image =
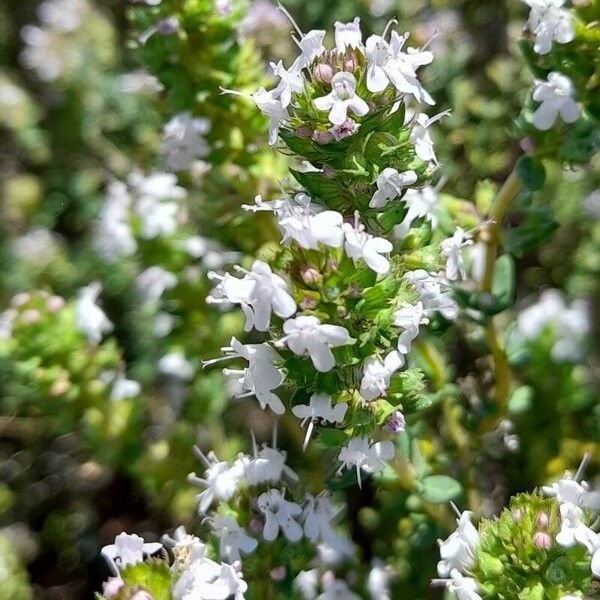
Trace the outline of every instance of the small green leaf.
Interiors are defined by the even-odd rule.
[[[545,169],[542,163],[529,155],[525,155],[518,160],[516,167],[516,172],[519,179],[525,188],[530,191],[535,191],[539,190],[543,187],[545,180]]]
[[[494,268],[494,273],[492,285],[492,293],[494,297],[502,306],[507,307],[511,305],[513,301],[515,290],[515,266],[514,261],[510,255],[506,254],[497,259]]]
[[[510,397],[508,404],[508,409],[511,414],[521,414],[528,411],[531,408],[534,391],[530,386],[523,385],[517,388]]]
[[[434,475],[425,478],[418,482],[416,486],[418,492],[426,502],[434,504],[443,504],[456,499],[462,495],[463,491],[461,484],[451,477],[443,475]]]

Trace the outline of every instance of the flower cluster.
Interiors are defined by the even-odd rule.
[[[541,493],[516,495],[498,518],[481,521],[477,529],[471,522],[471,513],[467,511],[459,515],[457,531],[440,543],[441,560],[438,564],[438,573],[447,587],[460,600],[482,600],[499,597],[529,597],[564,600],[590,596],[594,587],[592,578],[600,578],[600,534],[593,530],[598,514],[598,493],[590,490],[588,485],[568,476],[549,486],[543,486]]]

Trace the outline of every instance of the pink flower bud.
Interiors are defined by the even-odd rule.
[[[305,284],[310,285],[316,283],[319,279],[320,274],[313,266],[303,265],[300,269],[300,275],[302,279]]]
[[[333,135],[329,131],[315,130],[311,137],[313,141],[319,144],[325,144],[330,143],[333,139]]]
[[[517,523],[520,522],[523,516],[523,511],[520,509],[516,509],[512,511],[513,520]]]
[[[301,309],[306,310],[310,310],[314,309],[317,305],[316,301],[312,298],[308,296],[306,296],[300,301],[299,305]]]
[[[540,512],[536,517],[535,524],[538,529],[546,529],[548,526],[549,522],[549,518],[546,512]]]
[[[307,125],[300,125],[302,126],[297,127],[295,131],[297,137],[303,139],[311,138],[312,132],[311,128]]]
[[[356,56],[354,53],[350,53],[346,58],[344,62],[344,68],[346,71],[353,72],[358,68],[358,61]]]
[[[272,580],[278,582],[282,581],[285,578],[286,574],[286,568],[283,566],[277,566],[270,571],[270,575]]]
[[[552,545],[552,540],[550,536],[546,533],[537,531],[533,537],[533,543],[536,548],[543,550],[548,550]]]
[[[124,582],[120,579],[116,577],[110,577],[107,581],[103,583],[103,595],[109,600],[117,595],[121,590],[124,586]]]
[[[314,67],[313,71],[313,75],[315,79],[321,83],[328,84],[331,82],[333,75],[333,70],[331,66],[325,63],[319,63]]]
[[[46,306],[47,310],[51,313],[56,313],[64,307],[65,303],[64,299],[60,296],[54,295],[47,299]]]
[[[31,300],[31,296],[29,293],[23,292],[24,293],[19,293],[14,296],[11,301],[11,305],[14,307],[19,307],[27,303]]]
[[[258,534],[262,532],[263,528],[263,524],[262,523],[259,519],[255,518],[254,518],[250,521],[249,525],[249,529],[253,532]]]
[[[522,150],[527,153],[531,153],[535,151],[535,146],[531,138],[527,137],[521,140],[519,144]]]
[[[27,309],[22,313],[21,317],[21,321],[25,324],[33,324],[39,321],[41,317],[40,312],[36,309]]]

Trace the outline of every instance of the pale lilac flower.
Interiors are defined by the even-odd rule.
[[[340,247],[344,239],[344,233],[342,229],[343,219],[342,215],[335,211],[331,211],[327,210],[316,214],[300,213],[283,217],[279,221],[279,225],[282,229],[284,233],[283,242],[292,239],[305,249],[317,249],[320,243],[330,247]]]
[[[390,581],[392,577],[392,571],[379,559],[374,559],[372,562],[367,579],[367,589],[370,600],[391,600]]]
[[[98,344],[104,335],[113,331],[113,325],[102,310],[97,304],[98,297],[101,291],[101,287],[99,283],[93,283],[88,286],[80,289],[78,293],[78,298],[75,305],[75,327],[79,331],[86,337],[88,341],[94,344]]]
[[[290,467],[285,464],[286,458],[286,452],[270,447],[265,444],[258,453],[256,450],[254,456],[243,461],[244,467],[244,475],[249,485],[254,486],[261,485],[267,483],[279,483],[284,478],[290,481],[298,481],[298,476]]]
[[[124,532],[116,536],[114,543],[103,547],[101,551],[102,557],[106,560],[114,575],[118,576],[120,567],[121,568],[137,564],[143,561],[145,555],[151,555],[157,552],[162,548],[162,544],[158,543],[145,543],[143,539],[135,534],[126,534]]]
[[[405,361],[404,357],[400,352],[392,351],[387,355],[383,361],[377,356],[369,357],[364,360],[363,365],[363,373],[360,386],[360,394],[365,400],[370,401],[386,395],[392,375],[404,365]]]
[[[206,366],[219,362],[236,358],[243,358],[249,363],[245,369],[223,369],[224,374],[236,376],[242,386],[242,393],[235,395],[240,398],[255,395],[262,409],[268,406],[277,414],[282,414],[286,411],[283,403],[272,391],[280,386],[284,379],[283,374],[274,364],[282,359],[277,352],[267,344],[242,344],[234,336],[230,342],[231,346],[220,348],[226,355],[220,358],[210,360],[202,363]]]
[[[172,117],[164,126],[161,139],[161,151],[169,168],[178,171],[190,169],[195,160],[206,157],[210,151],[209,145],[203,137],[210,131],[211,125],[209,120],[205,118],[195,118],[188,112],[181,112]]]
[[[393,458],[395,452],[393,443],[389,441],[383,441],[374,443],[370,442],[368,438],[364,437],[354,437],[348,442],[347,446],[343,447],[338,457],[342,464],[338,472],[340,472],[345,468],[355,467],[359,486],[360,488],[362,484],[361,473],[363,469],[367,474],[382,473],[386,465],[384,461]]]
[[[462,228],[458,227],[452,236],[442,241],[440,245],[441,255],[446,261],[445,273],[448,280],[453,281],[466,278],[467,276],[462,253],[463,248],[473,244],[472,240],[466,232]]]
[[[569,502],[560,503],[561,529],[556,536],[556,542],[563,547],[571,547],[577,544],[583,545],[590,553],[594,552],[597,538],[597,534],[583,523],[584,514],[582,509],[578,506]]]
[[[413,305],[407,304],[395,311],[392,316],[394,326],[398,327],[402,329],[397,343],[398,351],[401,355],[405,355],[410,352],[413,340],[418,336],[420,325],[428,323],[428,319],[425,313],[424,304],[420,301]]]
[[[187,533],[184,526],[180,526],[175,529],[172,537],[168,535],[163,535],[161,540],[165,546],[169,548],[173,554],[174,560],[171,570],[174,571],[185,570],[194,562],[206,556],[207,552],[207,546],[196,536]]]
[[[346,582],[340,579],[325,579],[323,585],[323,592],[314,600],[361,600],[359,596],[353,593]]]
[[[355,134],[359,130],[360,125],[351,119],[346,119],[342,124],[332,126],[329,131],[335,141],[340,141]]]
[[[231,564],[241,560],[240,551],[246,554],[253,553],[258,544],[257,540],[248,535],[244,529],[231,517],[227,516],[216,516],[212,522],[212,526],[219,539],[219,551],[221,559]]]
[[[123,373],[119,373],[113,382],[110,394],[110,399],[115,400],[131,398],[138,396],[141,390],[141,386],[139,382],[129,379],[127,379]]]
[[[393,244],[384,238],[375,237],[366,232],[364,225],[358,223],[358,218],[356,218],[354,226],[346,222],[342,226],[345,236],[344,250],[347,256],[355,261],[358,260],[363,260],[369,268],[379,275],[384,275],[388,273],[390,268],[389,260],[383,255],[390,253],[393,249]]]
[[[188,381],[192,379],[194,374],[194,366],[185,358],[184,354],[178,351],[174,351],[167,354],[160,358],[157,364],[158,372],[164,376],[182,380],[183,381]]]
[[[387,202],[400,196],[404,190],[417,181],[417,174],[412,170],[401,172],[393,168],[387,167],[378,176],[376,182],[377,188],[369,204],[369,208],[379,208],[384,206]]]
[[[286,344],[291,351],[300,356],[309,356],[315,368],[321,372],[329,372],[335,365],[335,359],[330,349],[351,343],[350,333],[344,327],[320,323],[319,319],[313,316],[302,315],[295,318],[286,320],[283,325],[284,337],[276,344],[281,345]]]
[[[205,514],[215,500],[225,501],[226,502],[231,499],[239,484],[243,479],[245,475],[244,462],[240,460],[236,460],[232,465],[224,461],[219,461],[212,451],[206,457],[197,448],[196,451],[205,464],[206,468],[203,479],[193,473],[188,476],[188,480],[193,484],[205,488],[202,492],[196,496],[198,503],[198,510],[199,514]]]
[[[230,565],[223,563],[219,564],[204,556],[190,565],[175,583],[171,592],[173,600],[223,600],[233,597],[234,600],[244,600],[244,594],[247,590],[247,584],[242,577],[242,573]]]
[[[373,35],[366,42],[367,63],[367,88],[374,93],[383,92],[390,82],[400,93],[412,95],[419,102],[424,102],[431,105],[435,104],[432,98],[424,89],[418,80],[416,70],[421,66],[429,64],[434,60],[432,52],[408,48],[407,52],[403,52],[403,47],[410,34],[399,35],[396,31],[392,31],[389,45],[381,36]]]
[[[329,111],[329,121],[335,125],[340,125],[345,122],[349,111],[358,116],[364,116],[369,112],[369,108],[366,102],[356,95],[356,79],[351,73],[345,72],[338,72],[333,77],[331,83],[332,91],[324,97],[316,98],[313,102],[317,110]]]
[[[285,500],[280,491],[276,489],[271,489],[257,497],[257,504],[258,508],[265,518],[265,524],[263,530],[263,538],[267,541],[274,541],[277,537],[280,530],[289,542],[296,543],[302,538],[303,530],[301,526],[296,520],[302,512],[302,508],[298,504]]]
[[[140,295],[145,302],[152,304],[158,302],[165,291],[174,288],[177,284],[177,279],[176,275],[166,270],[159,266],[152,266],[140,273],[136,279],[136,287]]]
[[[348,48],[353,49],[362,49],[362,33],[360,27],[360,18],[356,16],[353,21],[347,23],[335,22],[335,42],[337,53],[344,53]]]
[[[533,99],[541,104],[534,113],[532,118],[534,126],[539,130],[546,131],[550,129],[554,124],[558,116],[566,123],[573,123],[579,118],[580,110],[574,99],[575,89],[571,79],[557,72],[551,72],[548,77],[546,82],[538,80],[535,83],[535,89],[533,95]]]
[[[447,588],[456,595],[457,600],[483,600],[478,591],[479,589],[476,581],[472,578],[463,576],[457,569],[453,569],[450,574],[451,579],[447,583]]]
[[[458,307],[446,283],[438,277],[430,274],[420,268],[419,270],[407,272],[404,276],[404,280],[413,286],[419,296],[419,300],[423,303],[424,314],[428,317],[437,312],[447,319],[452,320],[456,318],[458,314]]]
[[[305,449],[311,436],[315,421],[320,421],[324,423],[341,423],[343,420],[348,407],[347,402],[337,403],[332,406],[332,396],[325,394],[319,394],[312,394],[308,405],[297,405],[292,408],[292,413],[301,420],[301,426],[303,427],[308,423],[306,434],[304,440],[303,448]]]
[[[283,109],[287,108],[291,101],[292,94],[303,92],[305,83],[303,74],[300,69],[295,69],[293,65],[289,70],[285,69],[281,60],[277,63],[271,62],[270,66],[275,76],[281,79],[273,92],[273,96],[280,101]]]
[[[571,12],[563,7],[565,0],[523,0],[531,9],[527,25],[529,30],[535,35],[534,51],[539,54],[547,54],[551,51],[553,40],[563,44],[571,42],[575,36],[574,20]]]
[[[457,521],[457,530],[450,535],[446,540],[439,542],[441,559],[438,563],[437,570],[440,577],[448,577],[454,569],[463,570],[470,568],[474,563],[475,549],[479,542],[479,535],[477,530],[471,521],[472,511],[463,511]]]
[[[437,165],[437,160],[434,148],[434,144],[429,132],[429,127],[440,120],[444,117],[450,115],[449,111],[445,111],[429,118],[426,114],[422,113],[417,114],[413,122],[410,137],[411,141],[414,146],[415,152],[420,159],[426,162],[431,162]]]
[[[423,218],[431,223],[432,228],[437,226],[437,217],[435,211],[439,202],[436,190],[430,186],[426,186],[421,189],[408,189],[402,200],[406,205],[408,209],[404,219],[399,225],[395,226],[393,232],[395,239],[401,239],[405,237],[416,219]]]

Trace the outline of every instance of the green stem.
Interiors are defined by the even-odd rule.
[[[484,240],[486,245],[485,252],[485,268],[481,283],[481,293],[491,293],[495,265],[500,241],[502,220],[509,206],[521,190],[521,183],[515,171],[513,171],[500,190],[492,205],[488,215],[490,221],[486,230]],[[494,400],[496,407],[496,415],[483,421],[480,426],[480,434],[493,429],[506,410],[510,388],[510,369],[503,345],[492,317],[491,316],[486,327],[486,338],[494,364],[495,379]]]

